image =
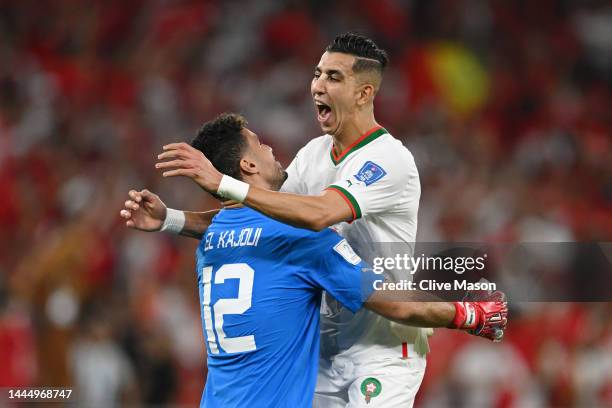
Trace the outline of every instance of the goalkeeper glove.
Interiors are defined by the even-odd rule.
[[[478,301],[458,302],[454,302],[456,314],[449,328],[465,330],[470,334],[486,338],[493,341],[501,341],[507,324],[507,315],[508,311],[507,304],[504,293],[497,291],[487,296],[483,297]]]

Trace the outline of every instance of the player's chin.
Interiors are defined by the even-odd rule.
[[[288,174],[284,169],[280,168],[277,176],[273,184],[273,187],[274,191],[279,191],[282,186],[288,177]]]
[[[338,123],[334,121],[335,122],[320,122],[320,127],[323,133],[331,135],[335,135],[337,132],[339,128],[339,124]]]
[[[279,176],[283,183],[288,177],[288,174],[283,167],[279,161],[276,161],[277,168]]]

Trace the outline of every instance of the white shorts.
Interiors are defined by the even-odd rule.
[[[409,408],[413,406],[414,400],[423,378],[426,365],[426,358],[415,353],[413,346],[408,344],[408,357],[387,358],[375,361],[353,361],[347,358],[334,358],[331,362],[320,358],[318,376],[313,405],[316,408],[342,408],[365,407],[371,408],[382,407],[388,408],[399,407]]]

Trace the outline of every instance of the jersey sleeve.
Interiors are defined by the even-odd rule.
[[[302,276],[311,286],[325,290],[344,306],[353,312],[359,310],[374,290],[374,285],[376,281],[382,280],[382,276],[374,273],[353,250],[346,240],[330,229],[326,229],[317,233],[310,231],[296,241],[292,250],[294,263],[302,267]]]
[[[419,200],[420,194],[420,183],[417,169],[412,154],[402,147],[400,148],[405,150],[400,153],[396,152],[387,156],[378,155],[371,158],[364,157],[359,160],[353,160],[343,173],[345,177],[334,182],[326,189],[337,191],[348,204],[353,214],[353,219],[357,219],[369,214],[375,214],[389,211],[400,203],[400,200]]]

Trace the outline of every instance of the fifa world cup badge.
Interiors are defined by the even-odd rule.
[[[373,377],[369,377],[364,380],[361,384],[360,391],[365,396],[365,400],[369,405],[371,398],[377,397],[382,391],[382,386],[379,380]]]

